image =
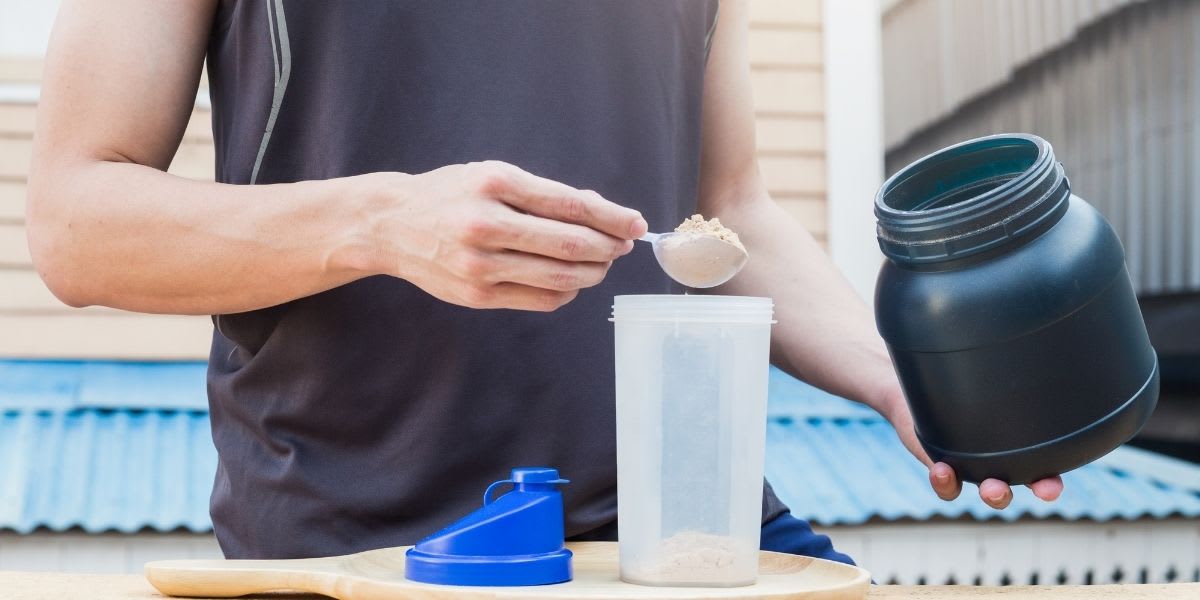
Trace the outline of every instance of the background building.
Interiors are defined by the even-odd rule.
[[[1162,0],[1141,3],[1077,0],[890,0],[884,13],[876,1],[753,0],[750,44],[760,160],[771,193],[821,241],[861,294],[869,297],[880,256],[875,244],[871,200],[883,177],[885,149],[889,173],[924,152],[996,128],[1035,131],[1055,142],[1079,193],[1124,221],[1115,221],[1138,265],[1139,290],[1147,294],[1197,292],[1194,258],[1197,180],[1189,173],[1200,159],[1195,119],[1199,114],[1197,63],[1181,62],[1200,51],[1194,40],[1173,45],[1170,74],[1149,81],[1170,83],[1180,90],[1164,113],[1191,120],[1169,145],[1150,152],[1147,142],[1170,127],[1164,121],[1138,129],[1136,150],[1114,150],[1125,138],[1082,132],[1077,104],[1099,120],[1101,95],[1112,96],[1112,123],[1134,107],[1167,106],[1150,83],[1130,93],[1133,104],[1121,104],[1110,91],[1067,102],[1062,95],[1069,80],[1088,90],[1080,74],[1067,75],[1068,56],[1086,56],[1092,77],[1144,71],[1099,54],[1123,43],[1150,57],[1150,39],[1162,40],[1166,29],[1140,31],[1197,22],[1194,2]],[[44,48],[57,2],[0,1],[0,184],[0,568],[138,572],[145,559],[219,555],[206,513],[214,463],[202,378],[212,324],[206,318],[139,315],[103,308],[69,309],[49,295],[30,265],[23,228],[25,184]],[[1018,489],[1014,509],[1001,514],[984,507],[970,488],[954,503],[941,503],[927,487],[922,468],[901,448],[885,421],[871,411],[816,391],[776,372],[772,376],[767,471],[783,498],[886,582],[970,583],[1200,580],[1200,469],[1158,455],[1127,448],[1069,475],[1067,493],[1058,504],[1042,505]],[[1160,206],[1153,220],[1108,189],[1115,175],[1098,160],[1161,166],[1163,157],[1178,168],[1138,198],[1165,197],[1161,190],[1185,190]],[[213,150],[205,85],[170,172],[198,179],[212,179]],[[1149,176],[1130,167],[1122,185],[1150,186]],[[1019,100],[1044,88],[1059,89],[1053,100]],[[1191,140],[1190,154],[1175,153]]]

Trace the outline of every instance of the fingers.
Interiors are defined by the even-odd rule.
[[[1006,483],[997,479],[991,478],[985,480],[979,484],[979,494],[982,500],[989,506],[996,509],[1002,509],[1007,507],[1012,500],[1013,496],[1011,489]]]
[[[961,493],[962,483],[957,478],[952,467],[939,461],[930,468],[930,483],[938,497],[944,500],[953,500]],[[996,509],[1003,509],[1009,506],[1013,499],[1013,492],[1008,484],[998,479],[988,478],[978,485],[980,498],[989,506]],[[1028,485],[1036,497],[1046,501],[1052,501],[1058,498],[1064,489],[1061,477],[1054,476],[1036,481]]]
[[[1060,476],[1053,476],[1033,482],[1026,487],[1030,488],[1035,496],[1044,501],[1052,501],[1057,499],[1061,494],[1064,488],[1063,482]]]
[[[467,288],[457,303],[470,308],[487,309],[497,309],[501,308],[542,312],[551,312],[574,300],[579,290],[563,291],[548,290],[509,282],[504,282],[496,284],[475,285]]]
[[[513,207],[541,217],[584,226],[624,240],[636,239],[646,232],[647,226],[640,213],[606,200],[597,193],[589,190],[578,190],[562,183],[536,176],[511,165],[491,161],[483,163],[484,173],[484,190]]]
[[[1008,484],[997,479],[988,479],[979,484],[979,491],[981,499],[992,508],[1001,509],[1007,508],[1013,499],[1013,492]],[[1060,476],[1054,476],[1033,482],[1027,486],[1033,491],[1034,495],[1044,501],[1052,501],[1058,498],[1063,490],[1063,483]]]
[[[945,463],[936,463],[930,469],[929,479],[932,487],[940,499],[949,501],[958,497],[962,489],[962,485],[951,467]]]
[[[602,233],[587,227],[515,212],[499,218],[497,230],[490,241],[497,248],[508,249],[568,261],[587,261],[601,263],[609,262],[631,252],[634,242]]]
[[[494,269],[484,278],[498,283],[509,282],[542,289],[565,292],[578,290],[599,284],[607,273],[611,263],[563,261],[519,252],[503,252],[495,255]]]
[[[539,311],[553,311],[574,299],[580,289],[593,286],[601,282],[607,273],[611,263],[565,261],[513,251],[461,253],[445,264],[450,276],[459,282],[451,293],[457,296],[456,303],[473,308],[506,308]]]

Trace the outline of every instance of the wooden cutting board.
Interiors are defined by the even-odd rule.
[[[617,543],[586,542],[567,545],[574,553],[574,580],[563,584],[523,587],[491,587],[439,586],[408,581],[404,577],[405,553],[409,547],[387,548],[338,557],[283,560],[189,560],[148,562],[145,568],[146,579],[162,593],[173,596],[229,597],[283,590],[317,593],[344,600],[410,599],[414,600],[539,599],[597,599],[614,600],[637,599],[783,599],[860,600],[866,597],[870,575],[863,569],[829,561],[773,552],[761,552],[759,580],[755,585],[735,588],[644,587],[619,581]]]

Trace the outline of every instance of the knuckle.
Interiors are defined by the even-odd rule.
[[[491,261],[486,258],[482,253],[466,253],[459,259],[457,267],[458,274],[463,277],[470,280],[481,280],[486,278],[491,273],[492,269]]]
[[[564,199],[562,208],[564,216],[569,220],[574,221],[584,221],[589,215],[589,210],[586,202],[578,195],[572,195]]]
[[[609,257],[616,258],[624,255],[630,251],[632,242],[630,241],[617,239],[613,242],[610,248]]]
[[[580,285],[580,279],[576,274],[568,270],[561,270],[553,273],[552,272],[550,284],[552,289],[563,291],[567,291],[577,289]]]
[[[477,243],[493,238],[500,230],[499,224],[493,220],[481,217],[473,217],[466,220],[462,225],[462,229],[461,236],[466,242]]]
[[[590,200],[594,202],[605,201],[604,197],[596,191],[591,189],[587,189],[580,192]]]
[[[477,163],[486,168],[498,171],[505,171],[511,169],[512,165],[504,161],[493,159],[488,159]]]
[[[560,249],[563,255],[567,258],[572,259],[580,257],[585,251],[587,247],[587,242],[582,236],[574,235],[568,235],[561,240],[560,245]]]
[[[485,161],[476,165],[475,172],[476,185],[480,191],[491,194],[505,191],[511,188],[514,180],[514,175],[510,165],[497,161]]]
[[[495,298],[495,294],[491,287],[487,285],[469,285],[463,293],[463,298],[471,308],[486,308],[491,306]]]

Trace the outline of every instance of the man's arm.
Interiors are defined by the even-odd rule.
[[[540,178],[503,163],[454,165],[423,174],[379,173],[324,181],[248,186],[194,181],[166,174],[192,109],[216,4],[213,0],[184,2],[67,0],[60,10],[47,56],[36,131],[27,210],[28,237],[35,266],[53,293],[70,306],[97,304],[144,312],[210,314],[246,311],[317,293],[365,276],[383,274],[404,278],[443,300],[467,306],[553,310],[603,278],[612,260],[629,251],[646,226],[638,213],[605,201],[596,194]]]
[[[961,486],[947,464],[934,465],[917,442],[910,413],[883,343],[875,330],[872,314],[808,232],[769,197],[757,166],[753,109],[746,47],[748,34],[747,3],[741,0],[723,0],[705,79],[700,210],[707,217],[716,217],[740,235],[752,256],[742,273],[719,289],[723,293],[773,297],[778,321],[772,340],[772,362],[792,374],[828,391],[869,405],[891,421],[906,447],[931,469],[930,482],[941,498],[955,498]],[[980,496],[989,504],[1000,509],[1011,501],[1011,492],[1003,482],[989,479],[980,486]],[[1052,500],[1061,490],[1061,480],[1054,478],[1032,484],[1035,494]]]

